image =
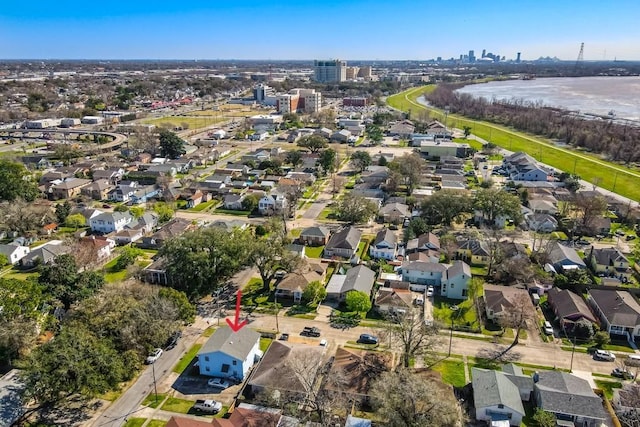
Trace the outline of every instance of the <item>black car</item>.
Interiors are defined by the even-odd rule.
[[[289,339],[289,335],[288,333],[284,333],[280,336],[279,340],[286,341]]]
[[[321,333],[319,329],[315,327],[304,327],[302,332],[299,334],[303,336],[316,337],[320,337]]]
[[[166,350],[170,350],[174,348],[177,344],[178,340],[181,338],[182,332],[180,331],[175,331],[168,340],[166,346]]]
[[[378,338],[374,336],[367,334],[361,334],[357,342],[359,343],[366,344],[378,344]]]
[[[624,369],[618,368],[614,368],[612,372],[611,373],[612,376],[625,379],[633,379],[633,377],[634,377],[632,373]]]

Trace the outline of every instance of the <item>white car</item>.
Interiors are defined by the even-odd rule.
[[[553,332],[553,328],[549,321],[545,321],[543,327],[545,334],[549,335],[553,335],[554,331]]]
[[[614,361],[616,360],[616,356],[611,352],[606,350],[596,350],[594,354],[594,359],[598,360],[609,361]]]
[[[219,389],[223,390],[229,387],[230,387],[230,383],[227,381],[221,378],[213,378],[208,381],[208,386]]]
[[[156,362],[160,357],[164,351],[160,348],[155,348],[149,355],[146,359],[146,363],[148,364],[152,364]]]
[[[427,297],[430,297],[434,295],[434,290],[433,286],[429,286],[427,289],[426,294]]]

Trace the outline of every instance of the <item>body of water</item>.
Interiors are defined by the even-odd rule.
[[[574,111],[578,111],[583,114],[592,114],[606,116],[612,111],[617,119],[640,121],[640,77],[583,77],[579,78],[543,78],[528,80],[495,81],[486,83],[468,85],[457,91],[470,94],[477,97],[483,97],[488,100],[497,99],[501,100],[522,99],[526,101],[540,102],[544,105]]]

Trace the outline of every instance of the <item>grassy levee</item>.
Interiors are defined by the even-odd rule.
[[[636,201],[640,201],[640,171],[603,160],[596,156],[556,146],[548,140],[541,137],[533,136],[499,125],[473,120],[454,114],[449,114],[447,118],[448,126],[459,128],[470,126],[472,134],[511,151],[524,151],[541,162],[563,171],[577,174],[584,180]],[[444,120],[444,114],[441,110],[424,106],[415,100],[424,93],[435,89],[435,85],[428,85],[407,90],[394,95],[387,98],[387,103],[392,107],[407,112],[411,111],[412,117],[416,111],[423,110],[429,111],[430,116],[439,120]]]

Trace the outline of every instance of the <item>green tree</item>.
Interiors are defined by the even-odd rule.
[[[383,140],[384,136],[382,131],[380,127],[375,124],[370,124],[372,125],[368,125],[366,129],[369,140],[371,140],[374,144],[378,144]]]
[[[421,206],[421,216],[429,225],[433,226],[438,225],[451,226],[452,222],[459,219],[465,214],[471,212],[471,208],[472,200],[465,194],[446,190],[442,190],[435,193],[430,197],[424,200]]]
[[[167,222],[173,218],[174,214],[174,210],[171,206],[166,203],[158,202],[153,205],[153,210],[158,216],[158,221],[161,223]]]
[[[186,152],[184,148],[184,141],[174,133],[170,131],[165,129],[161,129],[159,133],[159,141],[161,156],[171,159],[176,159],[185,154]]]
[[[82,226],[86,225],[86,219],[82,214],[78,213],[79,214],[73,214],[66,217],[65,225],[72,228],[77,229]]]
[[[606,331],[599,331],[594,334],[594,340],[596,347],[601,348],[605,345],[609,344],[611,341],[610,334]]]
[[[171,288],[164,287],[159,289],[159,297],[173,302],[178,310],[179,319],[183,321],[184,323],[189,324],[194,322],[196,314],[196,308],[188,299],[184,292],[179,291]]]
[[[295,168],[302,163],[302,154],[299,150],[295,150],[293,151],[288,151],[285,156],[285,161],[290,164]]]
[[[355,224],[364,223],[368,222],[371,218],[375,216],[378,210],[376,205],[371,201],[363,197],[347,193],[336,205],[336,212],[339,220]]]
[[[286,248],[288,242],[283,233],[277,231],[273,231],[267,235],[251,242],[247,259],[249,264],[257,269],[262,280],[264,291],[270,291],[271,285],[278,271],[292,272],[300,265],[300,258],[295,254]]]
[[[519,224],[522,220],[521,206],[519,197],[503,190],[493,189],[482,189],[477,192],[473,202],[473,208],[481,212],[486,223],[492,226],[495,224],[495,220],[499,217],[506,217],[512,219],[515,224]]]
[[[56,204],[55,211],[55,213],[58,223],[63,224],[69,215],[72,209],[71,205],[68,200],[65,200],[65,202]]]
[[[371,166],[372,160],[370,155],[367,151],[359,150],[354,152],[351,156],[350,160],[353,165],[362,173],[370,164]]]
[[[118,258],[115,265],[115,270],[124,270],[130,265],[134,264],[138,257],[142,256],[144,253],[142,249],[129,246],[122,248],[122,249]]]
[[[134,206],[128,209],[132,216],[137,219],[143,216],[145,212],[145,208],[143,207],[138,206]]]
[[[425,165],[425,163],[419,153],[412,153],[410,154],[406,154],[390,163],[389,167],[393,170],[399,173],[406,187],[407,193],[409,196],[420,182]]]
[[[74,303],[92,295],[101,288],[104,283],[104,277],[98,273],[93,271],[85,271],[78,274],[78,267],[75,260],[71,254],[64,254],[56,257],[53,263],[42,265],[38,282],[46,287],[51,295],[62,303],[67,310]]]
[[[251,241],[246,232],[237,230],[230,232],[214,227],[184,233],[181,237],[167,240],[159,252],[159,256],[166,260],[166,271],[170,286],[185,293],[191,301],[214,291],[248,264],[249,242]]]
[[[346,306],[348,310],[353,312],[364,313],[368,312],[371,308],[371,301],[369,297],[366,293],[359,291],[351,291],[346,294],[345,301]]]
[[[469,126],[463,126],[464,138],[466,139],[470,136],[471,132],[471,127]]]
[[[373,405],[380,417],[385,421],[384,425],[390,427],[455,427],[463,424],[460,416],[461,412],[452,393],[443,393],[440,384],[435,380],[406,369],[400,369],[396,371],[385,372],[377,376],[373,382],[370,391]]]
[[[0,254],[0,268],[4,267],[10,264],[9,258],[4,254]]]
[[[241,205],[242,203],[242,208],[247,211],[252,212],[257,209],[259,202],[260,198],[258,195],[254,194],[249,194],[242,200]]]
[[[62,161],[64,165],[68,165],[74,160],[78,158],[83,156],[83,151],[76,147],[71,145],[62,144],[55,147],[54,153],[54,157]]]
[[[533,416],[533,420],[535,421],[538,427],[556,427],[556,415],[551,412],[546,411],[540,408],[536,408],[535,412]]]
[[[325,137],[318,135],[309,135],[302,138],[298,141],[297,145],[302,148],[308,149],[311,153],[317,153],[322,150],[328,147],[329,142]]]
[[[302,299],[309,305],[315,305],[326,298],[327,292],[325,286],[321,282],[317,281],[313,281],[307,285],[302,294]]]
[[[129,209],[126,205],[122,204],[118,204],[114,209],[114,212],[118,212],[122,213],[130,211],[129,210]]]
[[[33,201],[38,196],[39,192],[37,187],[37,183],[32,180],[32,176],[23,164],[4,159],[0,159],[0,201],[13,201],[17,199],[23,199],[29,202]]]
[[[321,152],[317,162],[322,169],[325,174],[332,173],[336,171],[337,167],[337,152],[334,150],[329,148]]]

